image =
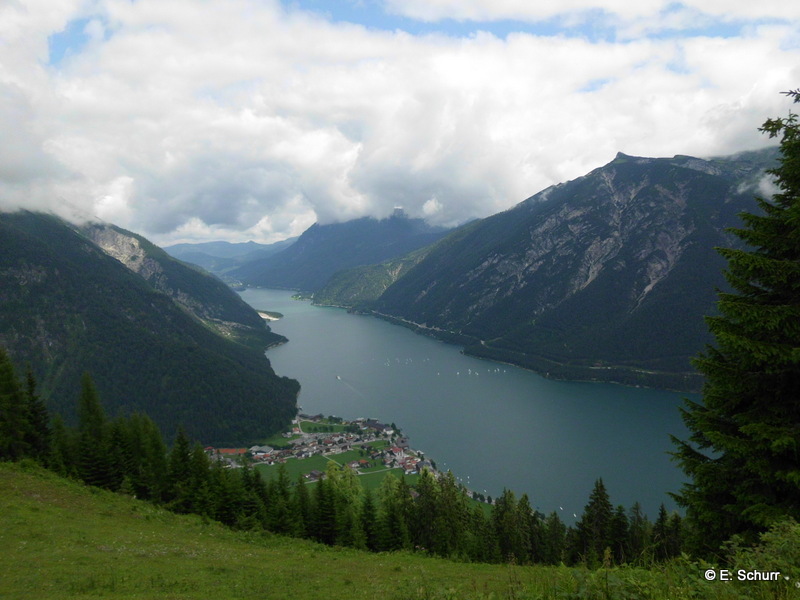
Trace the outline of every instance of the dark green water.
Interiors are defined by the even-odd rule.
[[[298,379],[302,387],[299,402],[305,412],[331,414],[345,418],[372,417],[387,423],[395,422],[411,439],[411,445],[435,460],[439,468],[449,468],[471,488],[497,497],[505,487],[530,496],[532,505],[547,513],[556,510],[569,523],[582,512],[597,477],[602,477],[613,502],[629,508],[637,500],[653,519],[662,501],[669,509],[676,507],[666,492],[679,490],[683,476],[666,453],[672,449],[668,434],[687,437],[678,409],[682,394],[605,384],[550,381],[530,371],[462,355],[459,347],[448,345],[371,317],[351,315],[340,309],[315,307],[306,302],[291,301],[291,292],[251,288],[240,295],[254,308],[282,312],[285,318],[270,324],[273,330],[289,338],[289,343],[266,352],[277,373]]]

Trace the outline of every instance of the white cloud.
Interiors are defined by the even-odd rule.
[[[797,86],[800,75],[795,28],[785,24],[755,25],[738,37],[642,38],[647,30],[680,26],[688,13],[674,10],[660,21],[662,2],[605,2],[606,12],[628,18],[623,42],[594,42],[577,37],[513,34],[501,39],[484,32],[465,38],[377,30],[349,24],[334,24],[304,12],[285,12],[277,2],[249,0],[137,0],[100,0],[86,4],[76,1],[51,14],[32,2],[5,5],[0,12],[0,132],[16,143],[0,147],[0,206],[49,207],[111,220],[163,242],[205,238],[274,240],[299,233],[313,222],[388,215],[396,204],[438,223],[451,224],[499,211],[554,183],[576,177],[612,159],[616,151],[651,156],[676,154],[721,155],[765,144],[756,129],[767,117],[785,114],[789,105],[777,92]],[[544,18],[563,7],[579,11],[590,3],[425,2],[431,11],[460,8],[455,18],[493,19],[519,12],[516,18]],[[55,67],[47,66],[47,39],[75,19],[85,19],[86,44]],[[685,4],[707,16],[721,7],[709,1]],[[752,9],[736,4],[730,14],[744,17]],[[404,2],[407,12],[424,5]],[[770,3],[758,15],[771,16]]]
[[[749,0],[687,0],[677,3],[672,0],[640,0],[636,2],[624,0],[540,0],[533,2],[527,0],[383,0],[389,11],[423,21],[438,21],[446,19],[465,20],[480,22],[510,20],[533,22],[582,13],[595,14],[599,11],[627,20],[651,18],[673,10],[677,7],[729,20],[770,18],[777,19],[800,19],[800,7],[784,0],[766,0],[762,2],[753,2]]]

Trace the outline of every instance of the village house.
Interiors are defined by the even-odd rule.
[[[261,457],[265,455],[268,455],[274,452],[274,448],[267,446],[253,446],[247,450],[254,457]]]

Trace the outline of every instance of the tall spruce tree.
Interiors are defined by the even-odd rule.
[[[35,378],[29,365],[26,374],[25,396],[27,420],[27,428],[25,440],[30,456],[46,464],[50,458],[51,450],[51,439],[50,416],[44,402],[37,392]]]
[[[114,489],[115,474],[110,454],[110,443],[106,417],[92,379],[88,373],[84,373],[82,380],[82,386],[78,409],[79,418],[78,439],[78,473],[85,483],[99,487]]]
[[[0,346],[0,460],[17,460],[28,454],[28,445],[26,439],[26,433],[31,429],[27,419],[27,407],[23,390],[17,377],[11,360],[4,349]]]
[[[591,566],[596,566],[603,559],[606,548],[610,548],[613,544],[611,535],[614,511],[602,479],[597,479],[588,503],[585,508],[581,520],[577,523],[578,551],[582,560]]]
[[[687,401],[682,415],[691,433],[688,442],[673,438],[678,448],[673,454],[691,480],[675,497],[684,506],[698,542],[696,552],[714,552],[723,541],[737,533],[751,539],[784,515],[800,519],[800,305],[800,126],[797,115],[790,113],[787,118],[767,119],[760,131],[779,138],[781,155],[778,166],[770,171],[779,190],[771,200],[758,199],[763,214],[741,214],[745,227],[731,231],[748,245],[745,249],[726,248],[718,251],[729,261],[726,277],[734,291],[719,294],[719,315],[706,318],[716,343],[695,360],[695,366],[706,376],[702,403]],[[796,102],[800,102],[800,89],[786,93]]]

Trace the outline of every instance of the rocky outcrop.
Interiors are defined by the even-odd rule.
[[[81,228],[81,232],[106,253],[146,280],[152,287],[168,296],[186,311],[227,337],[236,337],[237,333],[247,333],[251,330],[260,334],[267,330],[262,319],[223,283],[207,274],[176,260],[141,236],[109,224],[95,223]],[[281,340],[278,335],[275,340],[270,340],[268,346]]]
[[[724,229],[740,225],[738,212],[756,210],[752,187],[775,156],[773,150],[711,161],[681,155],[667,160],[618,155],[614,161],[578,179],[546,189],[509,210],[470,226],[468,231],[457,231],[430,250],[422,261],[388,288],[373,306],[377,313],[451,332],[466,342],[468,352],[521,364],[559,376],[609,380],[668,387],[694,388],[698,383],[689,361],[710,341],[703,317],[715,311],[716,289],[725,287],[724,262],[714,248],[737,243]]]

